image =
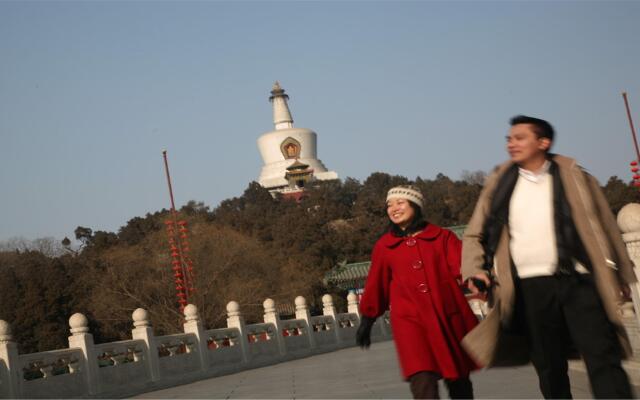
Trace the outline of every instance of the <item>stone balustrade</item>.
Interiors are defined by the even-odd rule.
[[[68,349],[19,355],[8,323],[0,319],[0,397],[5,398],[51,398],[122,397],[239,371],[273,364],[355,345],[355,333],[359,325],[357,296],[350,294],[348,298],[348,313],[337,313],[331,295],[323,295],[323,315],[311,316],[306,300],[301,295],[295,299],[296,319],[281,319],[271,298],[264,301],[264,323],[246,324],[236,301],[227,304],[227,327],[205,330],[195,305],[187,305],[184,310],[184,332],[171,335],[155,336],[147,310],[139,308],[132,313],[133,325],[131,340],[95,344],[89,331],[87,318],[78,312],[69,319],[70,333]],[[372,340],[387,340],[391,338],[388,315],[384,315],[374,326]]]

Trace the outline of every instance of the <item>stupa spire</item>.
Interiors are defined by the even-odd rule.
[[[273,119],[275,130],[287,129],[288,128],[293,128],[293,120],[288,105],[287,101],[289,97],[281,87],[278,81],[276,81],[273,86],[271,91],[271,95],[268,100],[273,103]]]

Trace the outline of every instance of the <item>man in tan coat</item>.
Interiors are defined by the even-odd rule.
[[[554,137],[553,127],[545,120],[518,115],[512,119],[507,144],[510,160],[501,165],[487,180],[463,238],[462,273],[464,278],[471,278],[470,290],[477,292],[483,285],[490,288],[493,307],[486,319],[464,338],[463,345],[477,362],[487,367],[533,363],[539,378],[541,391],[545,398],[571,398],[566,359],[577,351],[585,361],[594,396],[598,398],[632,398],[627,376],[621,366],[621,359],[630,353],[629,341],[616,309],[622,291],[628,291],[628,284],[636,280],[631,263],[614,218],[596,180],[580,168],[573,159],[549,153]]]

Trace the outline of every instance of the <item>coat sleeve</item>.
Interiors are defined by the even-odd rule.
[[[459,285],[463,284],[460,270],[461,261],[461,257],[462,243],[454,233],[450,231],[445,231],[447,232],[446,245],[445,247],[447,263],[450,275],[456,280]]]
[[[619,277],[626,283],[632,283],[637,281],[634,271],[634,265],[630,258],[619,228],[608,203],[596,179],[589,174],[585,173],[594,201],[603,229],[613,251],[616,259],[612,260],[617,264]]]
[[[371,264],[365,285],[364,292],[361,298],[359,306],[362,315],[371,318],[376,318],[381,315],[388,309],[389,303],[389,297],[391,277],[391,271],[390,267],[385,260],[384,254],[386,249],[379,241],[374,247],[371,259]]]
[[[482,245],[484,220],[488,217],[492,193],[498,181],[498,170],[488,178],[476,204],[475,209],[464,233],[462,243],[461,270],[462,278],[466,280],[484,271],[482,267],[484,263],[484,249]]]

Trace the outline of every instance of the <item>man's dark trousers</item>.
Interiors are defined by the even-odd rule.
[[[538,374],[542,393],[545,398],[571,398],[567,359],[572,343],[581,355],[586,365],[594,397],[599,398],[632,398],[628,377],[621,366],[622,351],[613,326],[607,317],[590,275],[574,273],[570,275],[558,275],[517,279],[518,295],[517,313],[524,317],[522,321],[529,338],[532,362]]]

